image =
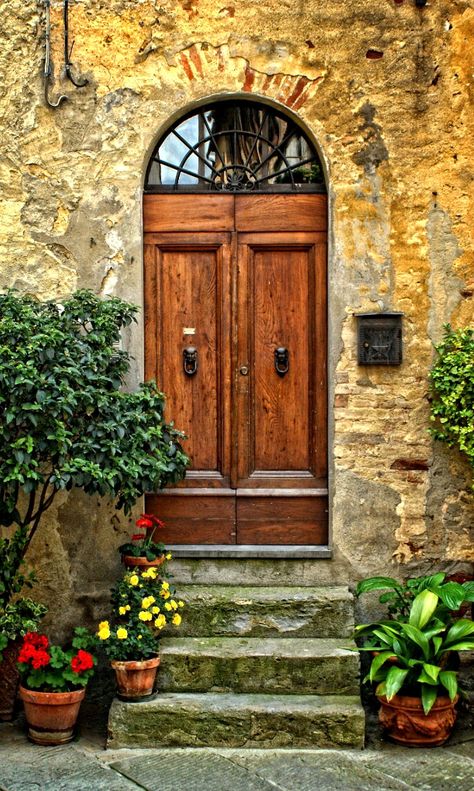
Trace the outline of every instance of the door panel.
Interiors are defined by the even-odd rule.
[[[327,540],[326,260],[325,196],[317,195],[148,195],[145,202],[145,265],[146,375],[156,380],[167,395],[167,416],[189,435],[184,444],[193,462],[184,482],[158,495],[147,495],[146,508],[165,520],[164,542],[176,544],[324,544]],[[196,348],[199,366],[191,377],[183,371],[183,349]],[[278,348],[288,350],[288,372],[281,357],[276,371],[275,352]]]
[[[146,508],[156,509],[167,525],[163,540],[187,543],[192,530],[195,543],[224,543],[235,540],[235,513],[234,492],[229,489],[230,459],[231,355],[229,312],[222,309],[230,300],[230,234],[154,234],[145,235],[145,261],[148,269],[146,283],[148,295],[146,317],[147,355],[146,378],[155,378],[167,395],[166,417],[172,420],[188,436],[183,445],[191,460],[191,468],[178,490],[187,490],[185,501],[173,490],[166,489],[156,502],[156,496],[149,495]],[[194,374],[185,373],[184,351],[195,349],[197,368]],[[227,499],[216,501],[199,493],[202,488],[224,490]]]
[[[236,389],[239,414],[238,489],[246,498],[237,501],[237,543],[294,543],[299,544],[318,543],[325,532],[327,500],[326,460],[321,465],[320,456],[327,451],[324,439],[319,447],[318,425],[320,405],[317,393],[325,382],[325,369],[320,370],[322,362],[314,350],[324,339],[318,338],[318,325],[325,323],[325,315],[318,316],[320,274],[316,269],[323,259],[316,249],[325,246],[324,234],[302,232],[295,234],[239,234],[239,357],[249,369],[249,373]],[[281,365],[275,355],[280,348],[287,352],[287,362]],[[252,498],[251,489],[269,489],[268,498],[262,499],[258,493]]]

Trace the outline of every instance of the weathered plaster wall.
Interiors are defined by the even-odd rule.
[[[330,198],[330,299],[333,531],[335,561],[281,565],[282,578],[299,576],[303,581],[349,579],[386,570],[399,573],[472,558],[470,532],[474,510],[467,469],[454,453],[433,445],[428,434],[427,375],[443,321],[472,325],[474,282],[472,231],[474,224],[474,5],[468,0],[433,0],[419,10],[413,0],[269,0],[265,3],[226,0],[227,5],[201,0],[78,0],[70,7],[73,62],[91,82],[78,91],[62,75],[61,4],[53,3],[54,96],[67,92],[68,98],[56,111],[45,106],[41,78],[43,51],[43,7],[34,0],[8,0],[2,11],[3,40],[0,56],[0,103],[2,122],[0,173],[0,285],[58,300],[82,285],[142,303],[141,194],[146,158],[166,124],[195,102],[228,93],[252,94],[285,105],[298,114],[316,139],[328,171]],[[81,496],[57,504],[45,533],[33,545],[45,594],[53,603],[59,574],[65,591],[60,603],[68,618],[97,617],[118,567],[111,548],[119,544],[125,525],[104,506]],[[405,358],[401,368],[366,369],[356,366],[354,311],[383,309],[404,310]],[[130,340],[138,378],[142,370],[142,331],[139,326]],[[233,573],[238,564],[224,563],[213,572],[217,578]],[[182,574],[199,574],[195,563],[182,563]],[[65,619],[52,604],[57,625]]]

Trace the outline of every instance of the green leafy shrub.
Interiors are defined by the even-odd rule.
[[[122,386],[130,367],[130,356],[120,348],[121,330],[134,321],[137,308],[117,298],[102,300],[91,292],[83,290],[76,293],[62,305],[44,303],[10,292],[0,296],[0,525],[13,529],[11,535],[0,541],[0,564],[9,570],[0,581],[0,612],[27,579],[20,571],[23,558],[44,514],[60,491],[78,487],[87,493],[110,497],[117,508],[128,512],[139,496],[148,491],[155,491],[184,477],[187,459],[180,445],[181,433],[164,420],[165,399],[154,383],[141,384],[135,392],[126,391]]]
[[[431,432],[436,439],[446,443],[450,447],[456,447],[466,455],[470,465],[474,470],[474,330],[467,328],[455,330],[446,324],[443,341],[436,347],[438,358],[430,373],[431,385],[431,419],[435,424]]]

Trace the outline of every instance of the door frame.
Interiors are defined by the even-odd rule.
[[[293,119],[304,131],[318,152],[326,186],[327,208],[327,326],[326,330],[327,398],[328,524],[328,544],[323,546],[272,545],[220,545],[182,544],[169,546],[176,558],[235,558],[328,559],[332,559],[333,535],[333,508],[335,471],[334,466],[334,414],[333,410],[335,386],[335,360],[340,348],[341,322],[332,312],[333,292],[331,273],[335,254],[333,223],[333,196],[329,186],[331,179],[330,161],[318,140],[324,136],[324,129],[320,128],[318,135],[301,119],[297,113],[268,96],[250,92],[232,91],[232,99],[250,101],[272,107]],[[228,93],[215,93],[191,100],[170,116],[158,128],[150,139],[145,155],[142,179],[142,196],[146,194],[144,190],[145,176],[151,155],[157,143],[178,119],[208,104],[230,98]],[[142,206],[142,243],[141,248],[143,256],[144,242],[143,205]],[[143,326],[142,353],[144,360],[145,331]]]

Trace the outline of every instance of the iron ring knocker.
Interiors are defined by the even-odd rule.
[[[198,350],[194,347],[189,347],[183,350],[183,366],[184,372],[187,376],[191,376],[195,375],[198,369]]]
[[[274,361],[276,373],[281,377],[285,376],[289,370],[289,354],[288,350],[284,347],[277,347],[274,352]]]

